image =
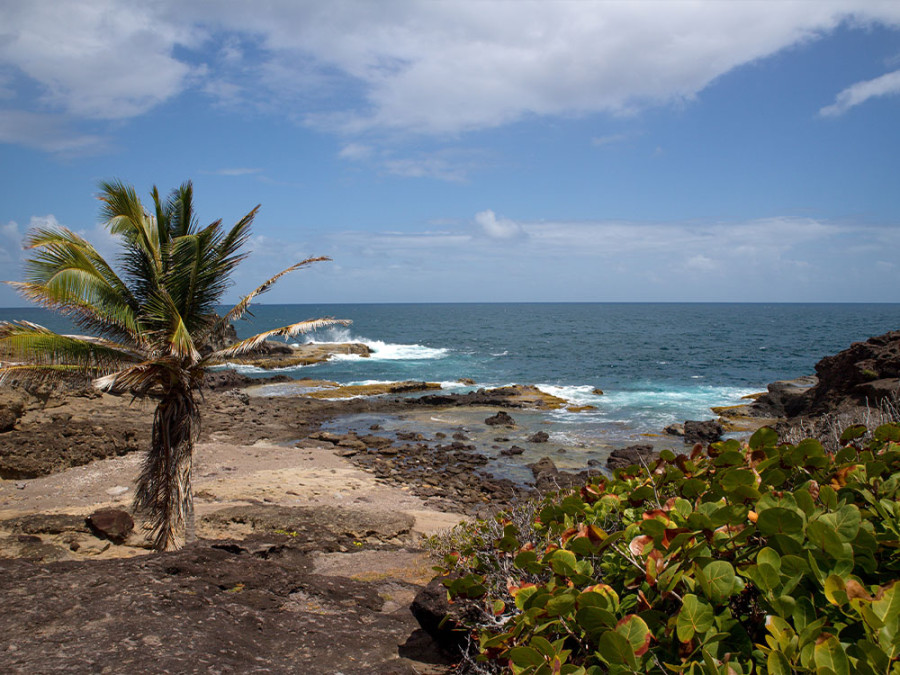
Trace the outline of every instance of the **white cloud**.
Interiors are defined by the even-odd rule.
[[[900,95],[900,70],[896,70],[873,79],[858,82],[843,90],[838,94],[833,104],[822,108],[819,112],[822,116],[831,117],[840,116],[852,108],[866,102],[870,99],[891,95]]]
[[[92,134],[84,134],[73,130],[68,120],[62,115],[35,113],[20,110],[0,109],[0,143],[14,143],[58,154],[78,153],[82,155],[101,151],[107,148],[108,142],[104,137]]]
[[[36,0],[25,3],[4,3],[0,9],[0,25],[4,26],[4,39],[0,41],[0,64],[12,65],[43,88],[41,100],[46,104],[84,118],[103,119],[122,119],[138,115],[179,93],[186,87],[193,68],[173,56],[174,45],[191,45],[194,26],[161,21],[146,6],[109,0],[94,0],[90,2],[59,2]]]
[[[338,154],[341,159],[345,159],[351,161],[358,161],[367,159],[371,157],[373,153],[373,148],[368,145],[356,143],[348,143],[342,147]]]
[[[512,239],[520,237],[525,233],[520,225],[514,221],[504,218],[498,218],[493,210],[486,210],[477,213],[475,216],[475,221],[489,238],[496,239]]]
[[[271,0],[264,8],[241,0],[135,3],[122,0],[34,1],[0,4],[0,71],[26,77],[40,90],[39,100],[17,107],[64,112],[80,119],[122,119],[139,115],[193,87],[229,104],[276,111],[344,134],[410,132],[443,135],[494,127],[530,116],[578,115],[603,112],[623,115],[646,106],[690,100],[717,78],[737,67],[830,32],[843,22],[900,25],[900,3],[850,0],[761,2],[678,1],[666,2],[449,2],[340,0],[324,3]],[[388,169],[406,175],[448,174],[442,168],[399,164]],[[848,100],[882,94],[858,89]]]

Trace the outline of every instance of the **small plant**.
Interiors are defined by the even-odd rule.
[[[526,525],[513,513],[485,523],[463,526],[447,536],[441,572],[453,602],[469,604],[475,654],[467,658],[470,672],[511,672],[516,674],[693,673],[732,675],[751,673],[900,674],[900,425],[886,423],[869,434],[864,426],[852,426],[842,434],[840,450],[829,454],[817,440],[781,444],[773,429],[760,429],[744,444],[732,439],[681,455],[667,450],[649,467],[633,466],[617,471],[613,478],[597,478],[578,491],[548,496]]]

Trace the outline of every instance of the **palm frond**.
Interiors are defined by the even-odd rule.
[[[44,283],[58,271],[70,267],[87,270],[100,279],[136,311],[137,303],[130,290],[109,264],[88,241],[63,226],[52,228],[36,228],[29,233],[24,242],[26,249],[38,249],[37,255],[26,263],[26,277],[37,283]]]
[[[16,289],[23,298],[71,318],[76,325],[89,332],[111,340],[133,351],[139,351],[145,346],[146,338],[144,331],[130,305],[124,303],[118,304],[99,301],[93,302],[70,299],[61,300],[48,292],[46,287],[25,282],[4,282]]]
[[[148,267],[154,271],[156,277],[162,270],[161,241],[155,217],[149,215],[144,208],[133,187],[124,184],[118,181],[100,183],[101,191],[99,198],[104,204],[100,211],[107,221],[106,225],[112,234],[123,236],[132,249],[139,249],[150,264]]]
[[[194,216],[193,201],[193,189],[191,181],[187,181],[171,193],[166,209],[171,217],[169,225],[169,238],[172,239],[193,233],[196,228],[196,220]]]
[[[14,322],[0,322],[0,352],[10,363],[2,369],[2,378],[7,379],[12,375],[21,376],[33,379],[51,376],[79,375],[91,378],[120,369],[123,365],[139,361],[139,354],[110,341],[94,338],[58,334],[39,325],[24,321]]]
[[[306,320],[260,333],[209,355],[204,361],[213,362],[218,362],[225,359],[234,358],[252,351],[270,337],[292,337],[302,333],[312,332],[318,329],[335,325],[350,325],[353,321],[344,319],[322,318]]]

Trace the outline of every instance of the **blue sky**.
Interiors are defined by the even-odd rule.
[[[85,233],[112,257],[115,250],[98,221],[97,182],[118,177],[146,196],[154,183],[163,191],[193,179],[200,219],[234,221],[261,202],[250,257],[235,278],[234,299],[276,271],[312,254],[335,259],[287,277],[263,299],[267,302],[578,301],[899,301],[900,275],[900,2],[728,2],[527,2],[386,0],[381,2],[218,1],[14,0],[0,4],[0,279],[20,278],[23,234],[33,225],[55,223]],[[8,288],[2,288],[0,306],[23,304]]]

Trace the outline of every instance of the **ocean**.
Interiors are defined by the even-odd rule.
[[[306,318],[329,317],[353,319],[352,326],[323,330],[295,341],[363,342],[373,350],[371,358],[339,357],[325,364],[281,370],[292,377],[330,380],[345,384],[411,380],[439,382],[451,393],[472,390],[457,380],[470,377],[478,388],[531,383],[576,405],[592,405],[596,409],[577,413],[557,411],[543,415],[542,423],[551,423],[555,438],[576,446],[628,444],[677,421],[711,418],[710,406],[739,404],[743,396],[764,390],[769,382],[811,374],[817,361],[868,337],[900,328],[900,304],[750,304],[551,303],[545,304],[406,304],[254,305],[252,318],[237,323],[239,338]],[[66,330],[54,316],[40,309],[0,309],[0,318],[32,320],[58,330]],[[271,373],[241,366],[240,371],[260,377]]]

